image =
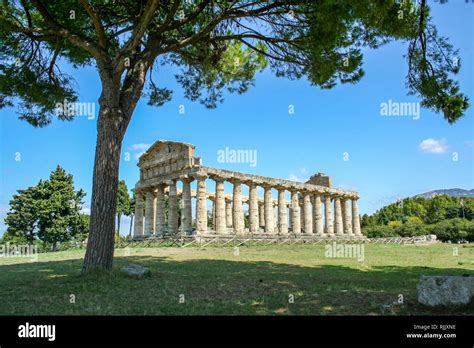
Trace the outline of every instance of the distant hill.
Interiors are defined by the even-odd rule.
[[[458,188],[454,188],[452,189],[443,189],[435,190],[416,195],[414,198],[418,197],[431,198],[440,195],[447,195],[453,197],[467,197],[474,198],[474,189],[468,190]]]

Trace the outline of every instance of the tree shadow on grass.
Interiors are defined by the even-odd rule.
[[[433,314],[474,315],[474,303],[463,307],[428,308],[417,303],[416,286],[421,275],[474,275],[464,269],[444,269],[424,267],[374,266],[366,271],[342,265],[323,265],[316,267],[307,267],[263,261],[203,260],[176,261],[166,257],[146,256],[115,257],[114,270],[108,274],[81,276],[82,259],[28,263],[0,266],[0,315],[278,315],[282,314],[297,315],[428,315]],[[132,263],[151,268],[151,276],[140,280],[128,278],[119,272],[120,267]],[[398,303],[402,295],[403,303]]]

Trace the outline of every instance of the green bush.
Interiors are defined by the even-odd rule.
[[[429,234],[427,227],[425,225],[414,222],[406,222],[406,223],[402,225],[395,228],[394,231],[396,235],[403,237],[409,237],[425,235]]]
[[[446,241],[457,242],[463,240],[467,240],[474,243],[474,222],[465,219],[459,218],[452,219],[441,221],[431,226],[430,227],[430,232],[436,235],[438,239],[442,241]]]
[[[398,236],[397,235],[392,227],[381,225],[383,226],[379,226],[367,227],[362,230],[363,234],[369,238],[388,237]]]

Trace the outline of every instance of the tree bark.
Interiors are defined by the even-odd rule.
[[[106,107],[101,106],[101,110],[99,114],[97,141],[93,176],[93,186],[89,237],[83,267],[83,273],[87,273],[93,269],[104,269],[108,270],[112,268],[114,248],[115,226],[116,199],[118,188],[119,169],[121,146],[123,138],[122,126],[123,118],[112,112]]]
[[[83,266],[82,273],[88,273],[94,269],[103,270],[111,270],[113,263],[115,228],[115,222],[119,176],[119,167],[122,141],[134,110],[143,90],[146,74],[149,64],[142,60],[136,60],[127,72],[123,81],[121,81],[121,74],[115,69],[109,65],[102,65],[98,67],[102,83],[102,93],[99,100],[100,108],[97,127],[97,141],[94,166],[90,226],[89,236]]]

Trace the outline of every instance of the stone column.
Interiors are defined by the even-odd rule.
[[[278,231],[278,203],[274,203],[273,205],[273,209],[274,215],[273,214],[274,228],[274,233],[277,233]]]
[[[293,229],[292,220],[292,213],[291,202],[288,207],[289,209],[289,214],[288,218],[289,222],[289,229],[291,230]]]
[[[302,233],[301,232],[301,217],[299,201],[299,196],[297,191],[296,191],[291,192],[292,209],[291,207],[292,223],[292,232],[296,234]]]
[[[156,204],[155,227],[155,233],[158,235],[162,235],[164,234],[165,226],[165,200],[164,191],[165,185],[161,184],[160,183],[157,187],[156,198]]]
[[[211,201],[211,216],[213,229],[215,232],[216,228],[216,224],[215,215],[216,217],[215,211],[216,213],[215,206],[215,197],[210,199]]]
[[[267,186],[265,187],[264,188],[264,205],[265,227],[265,232],[269,234],[270,234],[274,233],[274,214],[273,201],[271,187]]]
[[[263,228],[265,227],[265,216],[264,203],[259,201],[258,203],[259,207],[259,226]]]
[[[252,184],[249,184],[249,229],[250,233],[257,233],[259,229],[259,208],[257,194],[257,189],[256,185]]]
[[[278,220],[279,230],[280,234],[287,234],[288,232],[287,213],[286,208],[287,210],[286,204],[285,189],[283,188],[279,188],[278,191]]]
[[[206,182],[206,177],[198,177],[197,180],[196,204],[196,229],[198,234],[205,234],[207,231],[207,225],[208,221],[207,212],[207,205]]]
[[[143,211],[144,207],[143,202],[143,196],[141,192],[136,192],[135,212],[134,223],[134,233],[133,237],[135,238],[139,238],[143,237],[144,233],[144,222],[143,217],[144,219]]]
[[[314,233],[319,236],[323,236],[323,234],[324,230],[323,225],[322,206],[321,197],[320,195],[316,195],[314,196],[313,205],[313,217],[314,229]]]
[[[342,212],[343,216],[343,224],[344,234],[348,235],[352,235],[353,234],[352,230],[352,226],[350,210],[349,202],[346,198],[341,201]]]
[[[343,233],[343,223],[341,207],[341,202],[339,197],[335,197],[334,202],[334,209],[335,213],[334,215],[335,231],[336,235],[342,235]]]
[[[226,215],[226,226],[228,229],[232,229],[233,227],[233,212],[232,205],[232,201],[233,200],[225,198],[226,205],[226,209],[225,207]]]
[[[192,210],[191,193],[191,189],[190,184],[192,180],[186,178],[182,180],[183,185],[182,198],[183,204],[182,221],[183,231],[187,234],[192,234]]]
[[[313,232],[313,215],[311,201],[311,196],[309,192],[305,192],[303,198],[304,221],[304,233],[308,234],[312,234]]]
[[[155,196],[152,190],[148,190],[146,193],[145,206],[145,236],[149,236],[153,234],[154,232],[155,219],[154,218],[155,209],[154,204]]]
[[[237,234],[243,234],[245,226],[244,221],[244,215],[242,202],[241,187],[241,182],[234,180],[233,183],[233,212],[234,232]]]
[[[178,220],[178,211],[177,194],[176,181],[172,180],[169,186],[168,212],[168,227],[170,231],[170,233],[175,234],[178,232],[179,221]]]
[[[332,203],[331,198],[330,196],[326,196],[324,197],[325,217],[325,230],[327,235],[329,236],[333,236],[334,234],[332,207]]]
[[[226,234],[225,206],[224,179],[219,178],[215,179],[216,183],[215,206],[215,229],[218,234]]]
[[[157,235],[156,224],[157,204],[157,199],[155,189],[153,192],[153,227],[153,235]]]
[[[302,233],[303,233],[304,227],[304,209],[303,204],[301,204],[299,205],[300,217],[300,228]]]
[[[358,208],[358,201],[357,199],[353,199],[352,202],[352,223],[353,233],[357,236],[362,236],[361,230],[360,227],[360,220]]]

